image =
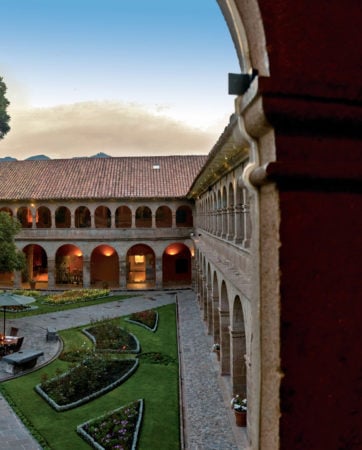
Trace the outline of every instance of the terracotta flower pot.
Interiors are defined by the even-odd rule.
[[[245,427],[247,426],[246,417],[247,413],[244,411],[240,411],[234,410],[235,416],[236,425],[240,427]]]

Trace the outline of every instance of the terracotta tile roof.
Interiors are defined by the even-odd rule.
[[[148,198],[163,197],[176,198],[185,197],[194,179],[201,169],[208,156],[184,156],[138,157],[86,158],[0,162],[0,200],[6,201],[13,200],[83,199],[134,198]],[[153,169],[155,165],[159,165],[159,169]]]

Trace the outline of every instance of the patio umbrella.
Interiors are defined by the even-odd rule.
[[[3,331],[4,335],[6,334],[5,330],[6,320],[6,309],[7,307],[16,306],[20,306],[28,304],[33,302],[36,300],[32,297],[30,297],[16,294],[9,292],[2,292],[4,293],[0,293],[0,305],[3,309]]]

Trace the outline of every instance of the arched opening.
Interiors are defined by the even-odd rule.
[[[228,296],[226,285],[224,281],[222,281],[221,288],[221,293],[220,324],[220,336],[221,358],[221,375],[230,375],[230,332],[229,328],[230,324],[230,316]]]
[[[55,224],[56,228],[70,228],[71,226],[71,215],[70,211],[67,207],[63,206],[61,206],[56,209],[55,214]]]
[[[85,206],[80,206],[76,209],[75,214],[75,227],[78,228],[89,228],[91,225],[91,217],[89,209]]]
[[[71,244],[65,244],[58,249],[56,253],[55,262],[55,280],[56,284],[82,286],[83,284],[83,254],[81,250],[76,246]]]
[[[161,206],[157,209],[156,214],[156,227],[160,228],[163,227],[172,227],[172,213],[170,208],[166,206]]]
[[[50,228],[51,226],[51,214],[49,208],[48,208],[44,206],[40,206],[37,210],[36,215],[36,227],[39,228]]]
[[[111,213],[108,207],[104,206],[101,205],[96,208],[94,217],[95,223],[95,228],[110,228],[111,226]]]
[[[26,268],[22,274],[22,284],[26,287],[36,288],[46,288],[48,281],[48,260],[47,255],[44,249],[39,245],[31,244],[24,247],[23,251],[26,257]]]
[[[142,244],[137,244],[129,249],[127,253],[127,288],[143,289],[155,286],[155,255],[153,251],[149,246]]]
[[[163,284],[165,287],[170,286],[183,286],[191,284],[191,253],[188,247],[181,243],[175,243],[168,246],[163,253],[162,265],[163,277]]]
[[[91,277],[91,285],[94,287],[103,287],[101,288],[115,287],[119,287],[119,259],[116,250],[110,246],[101,244],[92,251],[91,258],[91,269],[90,273]]]
[[[25,207],[20,207],[17,212],[17,218],[19,221],[23,229],[24,228],[31,228],[32,226],[32,216],[30,208],[23,206]]]
[[[135,221],[136,227],[140,227],[145,228],[152,227],[152,213],[150,208],[146,206],[137,207]]]
[[[193,225],[193,216],[192,211],[190,207],[186,205],[185,205],[178,207],[176,213],[176,226],[179,227],[192,227]]]
[[[117,208],[115,216],[115,222],[116,228],[130,228],[132,225],[132,214],[130,209],[126,206],[121,206]]]
[[[239,296],[236,296],[234,302],[232,323],[231,336],[231,381],[233,389],[233,393],[237,393],[245,399],[247,395],[247,381],[246,366],[245,362],[247,350],[246,349],[245,324],[241,301]]]

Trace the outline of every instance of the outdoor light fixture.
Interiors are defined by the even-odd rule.
[[[144,263],[145,259],[144,255],[135,255],[134,258],[136,264],[139,264]]]
[[[254,68],[251,74],[240,74],[228,73],[228,91],[229,95],[243,95],[248,89],[252,81],[258,73]]]

